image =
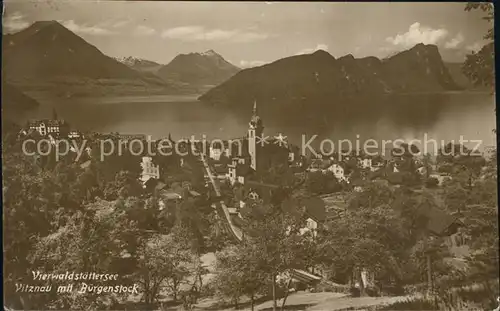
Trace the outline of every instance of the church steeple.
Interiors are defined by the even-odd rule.
[[[248,149],[250,157],[250,166],[252,169],[257,170],[257,162],[258,150],[260,146],[259,143],[261,143],[263,135],[263,131],[264,127],[260,118],[257,114],[257,102],[254,100],[253,113],[252,117],[249,123],[248,136]]]
[[[251,128],[256,129],[262,129],[263,127],[262,121],[260,117],[257,114],[257,104],[256,100],[254,101],[253,112],[252,117],[249,124]]]

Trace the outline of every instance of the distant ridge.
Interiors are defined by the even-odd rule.
[[[122,63],[135,70],[143,72],[149,72],[156,73],[163,65],[156,62],[140,58],[133,57],[131,56],[127,56],[129,57],[114,58],[121,63]]]
[[[40,105],[37,101],[23,93],[23,92],[16,87],[11,85],[4,81],[2,81],[1,91],[2,111],[3,115],[2,116],[3,120],[8,119],[16,118],[16,117],[36,108]]]
[[[4,69],[9,77],[22,78],[30,77],[45,78],[56,76],[65,76],[70,75],[97,79],[102,78],[140,78],[139,74],[126,66],[105,55],[94,46],[72,32],[56,21],[38,21],[20,32],[4,37]]]
[[[436,45],[430,45],[418,44],[412,48],[382,60],[375,57],[354,58],[351,54],[336,59],[326,51],[319,50],[311,54],[299,55],[284,58],[262,66],[242,70],[227,81],[205,93],[199,99],[208,102],[229,105],[236,102],[258,100],[277,100],[286,101],[292,99],[321,99],[344,96],[421,92],[435,92],[461,89],[453,80],[442,60]]]
[[[45,91],[50,89],[56,92],[63,92],[71,94],[80,93],[108,93],[135,90],[142,92],[149,90],[172,91],[171,85],[154,75],[142,73],[133,69],[111,57],[105,55],[95,47],[56,21],[38,21],[22,31],[4,36],[3,41],[3,63],[4,77],[10,82],[23,88],[36,87]],[[37,87],[43,84],[43,88]]]
[[[215,86],[225,81],[237,73],[240,69],[227,61],[219,54],[213,50],[209,50],[201,53],[178,54],[171,62],[163,66],[158,70],[157,74],[165,80],[172,80],[193,85],[211,85]]]

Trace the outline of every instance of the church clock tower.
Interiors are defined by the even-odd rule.
[[[255,100],[254,104],[252,117],[249,123],[248,136],[248,149],[250,157],[250,167],[255,170],[257,170],[257,162],[258,150],[261,146],[261,141],[263,133],[263,129],[264,129],[262,121],[257,114],[257,104]]]

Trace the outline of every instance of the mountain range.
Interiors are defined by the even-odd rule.
[[[26,29],[14,34],[4,36],[4,69],[11,79],[38,78],[44,79],[62,76],[74,76],[92,79],[109,79],[114,78],[141,79],[141,75],[135,71],[107,56],[56,21],[42,21],[36,22]]]
[[[212,50],[202,53],[180,54],[168,64],[164,65],[151,61],[134,57],[114,58],[104,54],[95,47],[56,21],[38,21],[20,32],[3,36],[3,61],[4,77],[11,83],[30,90],[53,90],[63,96],[86,95],[104,95],[126,93],[170,94],[199,92],[200,87],[212,87],[224,81],[240,70],[228,62],[221,56]]]
[[[240,69],[227,61],[219,54],[212,50],[201,53],[197,53],[181,54],[177,56],[169,63],[163,66],[158,70],[157,75],[167,81],[172,80],[194,85],[215,86],[225,81],[241,70]]]
[[[156,73],[163,65],[156,62],[140,58],[129,56],[128,57],[114,58],[118,61],[135,70],[142,72],[149,72]]]
[[[199,88],[209,88],[217,85],[225,81],[238,72],[240,69],[227,61],[219,54],[211,49],[205,52],[199,53],[178,54],[172,61],[167,64],[163,65],[153,61],[129,56],[130,57],[115,58],[120,62],[135,70],[145,73],[152,73],[164,80],[171,83],[177,83],[183,85],[187,85]]]
[[[212,89],[198,99],[206,102],[222,104],[227,104],[260,100],[266,101],[271,100],[285,101],[297,99],[308,100],[320,100],[342,96],[374,94],[437,92],[462,89],[453,80],[441,58],[437,46],[431,45],[418,44],[412,48],[382,60],[375,57],[355,58],[350,54],[337,59],[325,51],[319,50],[311,54],[291,56],[262,66],[242,70],[227,81]]]
[[[16,87],[9,84],[3,80],[2,83],[1,97],[2,105],[2,120],[10,119],[9,120],[15,119],[20,116],[24,113],[37,108],[40,104],[34,99],[25,94],[20,90]]]
[[[212,49],[202,53],[179,54],[169,64],[162,64],[152,61],[134,57],[113,58],[108,56],[56,21],[40,21],[19,32],[3,36],[3,77],[9,84],[17,87],[22,91],[48,91],[64,97],[93,95],[150,94],[199,94],[202,90],[207,92],[200,96],[200,100],[213,103],[234,103],[242,101],[268,100],[321,99],[342,96],[426,92],[439,92],[470,87],[457,64],[444,64],[437,46],[420,44],[381,60],[375,57],[355,58],[350,54],[337,59],[325,51],[320,50],[310,54],[287,57],[265,65],[241,70]]]
[[[56,21],[38,21],[22,31],[12,34],[4,35],[3,40],[3,62],[4,78],[12,84],[18,86],[24,90],[48,91],[61,96],[98,95],[118,94],[122,92],[174,93],[179,92],[178,85],[168,83],[154,74],[134,70],[113,58],[106,55],[77,35]]]

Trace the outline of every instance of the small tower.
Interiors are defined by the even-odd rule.
[[[255,170],[257,170],[257,162],[258,150],[261,146],[261,141],[263,133],[263,129],[264,129],[262,121],[257,114],[257,104],[255,100],[254,104],[252,117],[249,123],[248,136],[248,149],[250,157],[250,167]]]
[[[58,120],[58,117],[57,112],[55,108],[53,108],[52,111],[52,120]]]

